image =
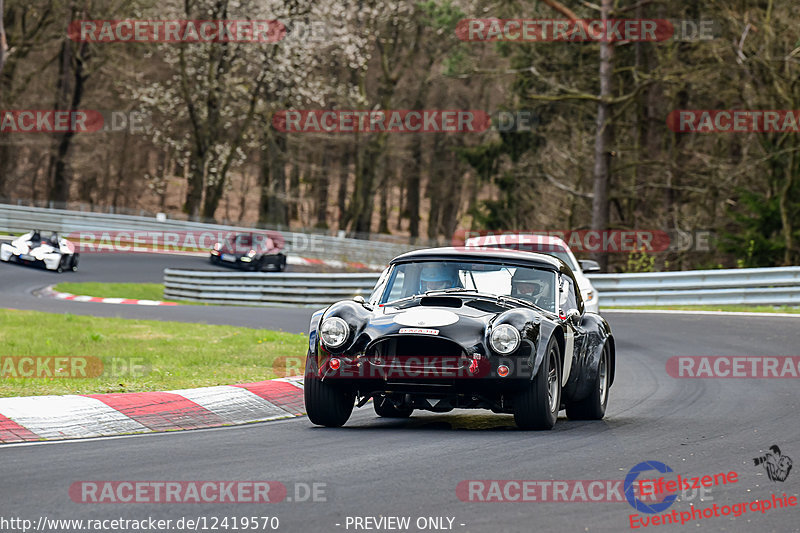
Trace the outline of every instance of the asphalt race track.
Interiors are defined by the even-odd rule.
[[[738,472],[738,482],[714,488],[704,502],[681,495],[669,510],[688,511],[691,503],[703,508],[772,498],[771,494],[799,496],[800,476],[797,465],[784,482],[770,481],[764,468],[752,462],[774,444],[795,461],[800,460],[799,394],[796,379],[676,379],[666,374],[666,360],[677,355],[800,355],[800,319],[615,313],[607,315],[617,339],[617,372],[605,421],[574,422],[562,417],[552,432],[524,432],[514,429],[512,416],[462,410],[447,414],[417,414],[403,422],[378,419],[369,405],[356,411],[344,429],[314,428],[306,418],[236,427],[84,441],[5,446],[0,449],[0,516],[31,519],[35,525],[39,517],[70,519],[189,519],[253,516],[278,516],[280,532],[386,531],[390,529],[353,529],[352,517],[411,516],[412,532],[419,517],[452,517],[454,532],[627,531],[633,508],[625,502],[464,502],[456,495],[456,487],[463,480],[620,480],[640,461],[661,461],[683,477]],[[158,281],[164,266],[208,265],[198,258],[163,256],[142,261],[120,255],[85,259],[78,273],[59,275],[0,264],[1,306],[100,315],[199,321],[300,330],[289,326],[311,311],[232,309],[182,307],[175,309],[62,302],[33,298],[29,290],[62,280],[82,281]],[[292,500],[301,484],[324,483],[324,501],[263,504],[224,503],[144,504],[88,504],[72,502],[68,491],[72,483],[85,480],[148,481],[270,480],[284,483]],[[650,526],[647,531],[800,531],[797,507],[689,522],[683,526]]]

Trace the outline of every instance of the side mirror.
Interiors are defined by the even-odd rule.
[[[601,270],[599,263],[593,260],[580,260],[578,261],[582,271],[585,273],[592,272],[600,272]]]
[[[373,308],[373,306],[367,302],[363,296],[359,295],[353,297],[353,300],[361,305],[366,309],[371,311]]]
[[[574,326],[576,326],[580,323],[581,317],[581,312],[576,309],[570,309],[567,313],[566,320]]]

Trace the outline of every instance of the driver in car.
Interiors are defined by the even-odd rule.
[[[544,276],[531,269],[518,268],[511,279],[511,296],[526,299],[541,307],[546,307],[549,302],[550,292],[550,284]]]
[[[463,288],[458,278],[457,272],[454,268],[443,265],[428,265],[423,267],[420,276],[420,293],[424,294],[426,291],[439,290],[451,288]]]

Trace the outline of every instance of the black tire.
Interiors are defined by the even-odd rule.
[[[413,408],[409,407],[398,408],[388,399],[384,397],[380,397],[376,398],[373,398],[373,405],[375,412],[379,417],[390,418],[409,418],[413,412]]]
[[[592,387],[592,391],[587,397],[582,400],[568,404],[566,410],[568,418],[572,420],[601,420],[605,415],[608,399],[609,384],[611,375],[610,358],[610,349],[607,341],[603,347],[600,360],[598,364],[598,370]]]
[[[353,391],[324,382],[317,376],[316,369],[311,367],[312,361],[308,356],[306,366],[304,392],[305,405],[308,417],[313,424],[328,427],[341,427],[346,423],[352,412],[354,405],[355,395]]]
[[[61,256],[59,263],[56,269],[57,274],[58,273],[63,273],[67,260],[66,262],[67,257],[65,256]]]
[[[73,272],[77,271],[78,267],[79,259],[79,255],[75,253],[72,257],[70,264],[70,268]]]
[[[547,430],[552,429],[557,421],[561,398],[561,359],[560,348],[555,337],[551,337],[547,347],[546,354],[536,375],[525,390],[517,395],[514,405],[514,418],[518,428],[526,430]]]

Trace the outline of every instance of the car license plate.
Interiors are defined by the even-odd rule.
[[[232,255],[228,254],[223,254],[222,253],[221,258],[223,261],[231,262],[235,262],[236,261],[236,257]]]
[[[22,254],[20,257],[21,260],[28,261],[34,261],[35,259],[32,255],[26,254]]]

